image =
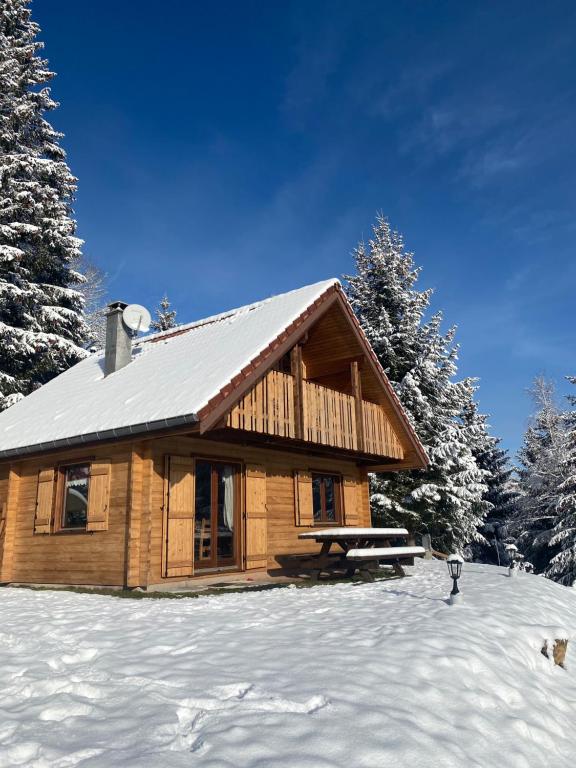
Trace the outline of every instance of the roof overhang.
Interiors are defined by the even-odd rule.
[[[35,444],[28,446],[0,451],[0,460],[17,457],[25,457],[46,452],[78,447],[116,439],[125,439],[132,436],[142,437],[146,434],[173,430],[198,425],[198,417],[194,414],[190,414],[162,420],[148,422],[75,436],[58,440]]]

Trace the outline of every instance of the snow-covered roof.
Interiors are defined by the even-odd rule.
[[[273,342],[327,292],[339,286],[339,280],[330,279],[161,333],[134,341],[131,364],[104,378],[104,352],[92,355],[0,414],[0,456],[32,452],[88,440],[95,440],[145,431],[145,426],[156,428],[197,421],[197,414],[252,361],[268,349]]]

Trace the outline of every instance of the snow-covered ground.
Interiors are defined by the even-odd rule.
[[[460,585],[466,602],[452,608],[444,602],[451,586],[444,563],[419,563],[410,578],[372,584],[322,586],[181,600],[128,600],[92,595],[0,589],[0,765],[56,768],[208,766],[212,768],[375,768],[392,765],[402,768],[467,766],[522,768],[573,766],[576,753],[576,591],[527,574],[508,579],[504,569],[466,563]],[[556,667],[539,653],[543,639],[569,634],[567,669]]]

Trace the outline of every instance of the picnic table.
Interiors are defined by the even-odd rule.
[[[363,579],[373,580],[371,569],[383,561],[391,561],[398,575],[405,575],[400,561],[424,554],[424,548],[412,546],[394,546],[393,542],[402,539],[406,540],[410,535],[406,528],[371,528],[335,527],[327,529],[321,529],[300,534],[299,538],[305,540],[313,540],[322,545],[319,554],[311,556],[309,565],[313,578],[318,579],[322,572],[334,573],[335,571],[344,569],[347,576],[352,577],[358,569]],[[336,552],[331,552],[332,547],[338,548]]]

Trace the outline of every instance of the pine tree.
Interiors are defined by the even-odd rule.
[[[158,331],[163,331],[171,329],[177,325],[175,318],[177,313],[176,311],[170,309],[171,304],[166,295],[165,294],[156,310],[156,317],[158,318],[151,323],[151,329]]]
[[[67,165],[64,151],[59,144],[62,135],[54,130],[43,116],[57,107],[46,85],[54,75],[47,68],[47,62],[37,54],[44,45],[36,40],[40,28],[31,19],[28,0],[3,0],[0,6],[0,383],[0,408],[10,405],[78,361],[85,353],[82,346],[86,338],[86,329],[82,316],[82,299],[75,287],[82,279],[75,269],[81,250],[81,242],[75,235],[72,205],[76,182]]]
[[[386,219],[379,217],[368,245],[361,243],[355,251],[357,275],[347,277],[347,293],[362,326],[428,454],[430,464],[427,470],[373,476],[371,498],[374,515],[381,523],[406,525],[411,531],[431,533],[436,549],[452,550],[480,537],[477,529],[489,507],[483,499],[486,489],[484,472],[478,468],[471,447],[472,442],[471,427],[465,423],[465,412],[474,397],[475,384],[472,379],[456,380],[458,348],[454,343],[455,329],[441,332],[442,314],[438,313],[426,321],[432,290],[419,291],[416,287],[420,272],[414,263],[413,256],[405,250],[402,237],[391,229]]]
[[[489,508],[480,531],[486,541],[475,542],[471,547],[472,559],[478,562],[505,564],[507,559],[504,544],[507,534],[507,523],[516,513],[519,495],[517,484],[507,451],[500,447],[501,439],[490,435],[488,428],[488,417],[484,414],[479,413],[477,403],[472,401],[466,409],[464,419],[471,429],[471,448],[478,467],[485,472],[486,491],[482,499]]]
[[[526,431],[519,455],[520,464],[519,473],[521,495],[518,512],[511,525],[511,530],[521,551],[534,565],[536,572],[544,572],[557,551],[552,540],[557,517],[560,498],[560,489],[565,479],[567,451],[567,439],[565,419],[556,402],[554,385],[540,377],[535,380],[531,393],[536,407],[536,411]]]
[[[562,465],[562,481],[559,488],[558,501],[556,510],[557,514],[551,534],[550,546],[556,549],[556,553],[552,558],[545,572],[545,576],[568,586],[576,585],[576,396],[570,395],[568,399],[572,409],[565,417],[566,431],[566,455]],[[576,384],[576,377],[567,377],[571,384]]]

